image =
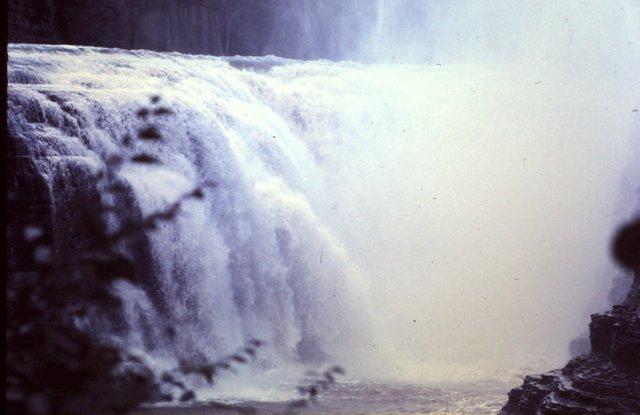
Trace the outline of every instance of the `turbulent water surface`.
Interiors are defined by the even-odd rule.
[[[505,396],[504,391],[507,385],[503,384],[488,384],[478,383],[445,387],[430,387],[413,384],[393,383],[348,382],[338,384],[329,391],[319,397],[317,401],[300,410],[299,413],[345,414],[379,414],[482,415],[495,414],[504,404]],[[204,402],[178,408],[157,406],[140,409],[136,414],[159,415],[165,414],[186,415],[203,415],[211,412],[212,406]],[[258,402],[249,400],[229,399],[219,397],[215,400],[224,404],[255,408],[264,413],[281,413],[289,406],[288,402]],[[217,406],[218,411],[224,412]]]

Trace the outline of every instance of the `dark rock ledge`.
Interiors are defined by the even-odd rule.
[[[590,326],[591,351],[587,354],[573,359],[563,368],[540,375],[527,376],[521,386],[510,391],[508,402],[501,411],[501,415],[640,415],[640,273],[636,272],[634,282],[626,300],[622,304],[614,306],[611,311],[603,314],[593,314]]]

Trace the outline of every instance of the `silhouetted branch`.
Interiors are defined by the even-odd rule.
[[[290,414],[311,404],[316,401],[321,392],[326,391],[330,388],[330,386],[336,383],[336,377],[345,375],[345,370],[339,366],[334,366],[325,370],[321,373],[315,372],[309,372],[310,375],[317,378],[309,384],[298,386],[297,391],[302,397],[301,399],[294,401],[288,405],[286,413]]]

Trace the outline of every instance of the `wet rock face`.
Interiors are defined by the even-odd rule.
[[[143,49],[215,55],[251,54],[259,55],[270,30],[267,24],[271,16],[267,14],[269,2],[252,0],[46,0],[9,0],[9,42],[14,43],[65,44],[131,49]]]
[[[9,41],[15,43],[70,44],[77,44],[109,47],[130,48],[134,46],[136,23],[140,0],[129,1],[121,0],[10,0],[8,20],[9,24]]]
[[[142,49],[199,54],[232,56],[237,55],[272,55],[300,59],[340,59],[348,52],[358,48],[360,34],[370,30],[370,21],[375,12],[375,2],[345,2],[341,0],[83,0],[9,0],[9,42],[14,43],[64,44],[130,49]]]
[[[602,314],[593,314],[590,325],[590,352],[573,359],[562,369],[552,371],[543,375],[527,376],[522,386],[514,389],[509,393],[509,401],[501,411],[503,415],[640,415],[640,217],[620,228],[612,245],[612,253],[620,265],[632,271],[635,277],[625,300],[620,305],[614,305],[609,312]]]
[[[48,0],[10,0],[8,12],[8,26],[9,40],[13,42],[34,43],[55,43],[59,40],[53,24],[54,16],[53,2]]]
[[[506,415],[640,415],[640,274],[636,273],[635,280],[627,298],[622,304],[614,306],[611,311],[603,314],[593,314],[590,328],[591,352],[571,360],[563,369],[555,370],[545,374],[526,377],[522,386],[514,389],[509,393],[509,399],[501,413]]]

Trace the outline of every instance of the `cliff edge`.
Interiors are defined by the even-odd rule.
[[[619,305],[615,305],[608,313],[592,315],[590,326],[590,337],[591,349],[589,353],[573,359],[563,368],[540,375],[532,375],[525,378],[523,385],[510,391],[508,402],[501,411],[502,415],[640,415],[640,273],[636,271],[633,285],[625,301]]]

